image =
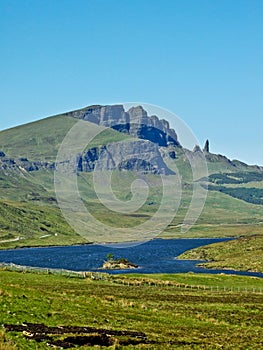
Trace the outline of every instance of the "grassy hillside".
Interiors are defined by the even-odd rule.
[[[263,296],[259,289],[263,287],[261,279],[237,276],[182,274],[178,275],[128,276],[117,276],[112,279],[84,279],[64,277],[59,275],[48,275],[0,271],[0,302],[1,306],[0,323],[6,325],[0,336],[0,349],[20,349],[26,350],[37,349],[47,349],[47,343],[56,342],[57,346],[63,341],[80,342],[110,340],[99,336],[102,329],[108,334],[112,345],[108,349],[212,349],[261,349],[263,334],[262,326]],[[39,337],[38,341],[34,340],[34,334],[28,332],[8,331],[8,325],[23,328],[22,324],[43,324],[49,327],[54,327]],[[74,333],[64,332],[65,326],[92,327],[93,331],[89,333],[80,330]],[[78,349],[89,349],[93,347],[82,345]],[[136,337],[134,331],[141,335]],[[243,292],[246,286],[248,292]],[[91,335],[98,337],[91,339]],[[115,331],[122,331],[122,334]]]
[[[31,161],[55,161],[58,150],[60,145],[67,133],[74,124],[79,121],[75,118],[64,115],[58,115],[60,116],[51,117],[30,123],[6,130],[0,132],[0,150],[4,151],[10,158],[18,158],[25,157]],[[94,139],[90,145],[92,146],[101,145],[115,141],[119,141],[127,139],[128,135],[115,131],[112,129],[108,129],[100,134],[99,137]]]
[[[220,154],[206,153],[205,156],[209,175],[209,180],[216,179],[226,178],[234,174],[238,174],[238,179],[244,178],[244,174],[248,174],[252,173],[251,176],[246,175],[246,179],[250,179],[247,183],[251,181],[256,178],[258,182],[262,177],[263,171],[262,167],[255,165],[248,165],[242,162],[235,160],[231,161],[226,157]],[[187,156],[187,152],[182,149],[176,149],[177,158],[175,162],[178,169],[180,173],[187,182],[192,180],[191,168]]]
[[[59,146],[65,135],[76,122],[76,119],[62,116],[58,116],[54,117],[51,117],[6,130],[0,132],[0,149],[6,153],[8,157],[15,158],[25,157],[29,160],[34,161],[40,161],[44,160],[51,161],[55,159]]]
[[[0,249],[28,246],[62,245],[66,245],[82,243],[87,243],[83,238],[76,234],[66,222],[58,208],[35,205],[26,203],[7,201],[0,201]]]
[[[0,171],[0,207],[3,213],[0,217],[0,248],[6,248],[24,245],[33,245],[64,244],[63,235],[68,235],[67,244],[83,242],[83,239],[73,232],[63,218],[57,205],[52,170],[43,170],[27,172],[18,169],[14,171]],[[237,161],[231,162],[225,157],[218,155],[208,154],[207,159],[210,175],[209,180],[210,188],[204,210],[194,227],[187,233],[183,237],[218,237],[248,235],[261,233],[263,212],[262,195],[263,171],[258,167],[252,167]],[[0,132],[0,150],[4,151],[8,157],[19,158],[24,157],[32,161],[55,161],[56,155],[61,142],[68,131],[77,121],[69,114],[64,114],[24,125]],[[162,194],[162,185],[158,176],[150,175],[145,175],[145,179],[152,185],[146,203],[135,213],[124,215],[105,208],[98,199],[93,187],[92,173],[80,173],[78,177],[79,191],[88,209],[94,216],[107,225],[119,227],[128,227],[135,226],[149,219],[158,209]],[[180,231],[188,207],[192,197],[192,178],[191,167],[182,149],[176,148],[177,159],[166,159],[168,166],[174,167],[176,173],[182,177],[182,197],[179,209],[173,221],[163,233],[161,237],[182,237]],[[112,186],[115,196],[125,202],[131,198],[131,184],[136,176],[128,171],[121,174],[112,173]],[[129,136],[115,131],[111,129],[107,129],[91,142],[93,146],[124,140]],[[49,227],[41,226],[41,222],[48,222]]]
[[[199,265],[209,268],[228,269],[247,271],[263,272],[263,235],[261,234],[239,238],[233,241],[223,242],[197,248],[185,253],[178,257],[180,259],[207,260],[208,262]]]
[[[26,246],[71,244],[84,242],[83,238],[75,234],[65,221],[55,201],[52,173],[47,171],[33,173],[30,177],[31,182],[25,178],[16,177],[5,182],[5,187],[0,190],[1,197],[0,206],[1,211],[0,220],[0,248],[8,248],[26,245]],[[218,192],[209,192],[206,204],[203,212],[196,224],[187,234],[183,234],[183,237],[225,237],[256,234],[262,232],[263,228],[262,221],[263,207],[259,205],[253,205]],[[106,208],[97,198],[92,185],[92,173],[82,173],[78,178],[80,192],[90,213],[104,223],[114,227],[129,227],[140,224],[151,217],[157,211],[161,188],[153,175],[149,176],[149,181],[156,182],[146,202],[140,210],[131,215],[114,212]],[[181,205],[173,221],[161,236],[165,238],[172,237],[178,238],[182,236],[180,229],[192,194],[191,190],[184,190]],[[134,176],[128,173],[124,178],[113,178],[113,189],[116,196],[123,200],[130,199],[130,184]],[[21,241],[14,240],[22,237]],[[67,234],[67,240],[63,239]],[[43,226],[43,222],[48,224]]]
[[[29,202],[37,204],[54,204],[56,200],[54,190],[53,175],[52,171],[44,170],[36,173],[19,173],[13,172],[5,173],[2,171],[0,171],[0,198],[3,200],[7,200],[23,202]]]

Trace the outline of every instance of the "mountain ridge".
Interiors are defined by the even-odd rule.
[[[224,156],[202,151],[200,147],[192,151],[183,148],[181,144],[171,144],[165,135],[166,146],[159,146],[160,135],[155,129],[151,135],[157,136],[156,144],[144,137],[139,138],[144,129],[134,126],[138,132],[136,137],[124,130],[119,130],[85,121],[86,125],[97,128],[99,134],[81,154],[77,154],[78,163],[77,176],[80,194],[83,201],[93,215],[108,225],[130,227],[144,222],[157,210],[161,197],[161,187],[158,178],[160,174],[169,175],[169,170],[181,177],[182,191],[182,200],[175,218],[163,234],[164,237],[181,237],[180,228],[192,197],[193,181],[189,157],[198,157],[199,153],[206,157],[210,178],[200,180],[208,186],[208,197],[204,210],[197,223],[186,237],[212,237],[235,236],[252,232],[256,233],[260,231],[263,211],[260,198],[263,185],[262,177],[263,168],[259,166],[251,166],[236,160],[232,161]],[[56,156],[62,141],[72,127],[82,119],[72,116],[73,111],[26,124],[0,132],[0,208],[4,214],[0,219],[0,248],[43,245],[63,245],[67,239],[68,244],[81,244],[86,241],[72,230],[62,216],[57,204],[54,186],[54,171],[56,164]],[[143,177],[152,187],[148,199],[138,212],[125,215],[104,209],[92,188],[92,170],[108,163],[112,156],[118,160],[110,169],[113,174],[113,191],[124,202],[131,198],[130,184],[135,180],[134,174],[141,172]],[[136,157],[132,157],[132,150],[137,150]],[[96,106],[100,115],[102,106]],[[110,153],[108,158],[103,152]],[[108,119],[105,123],[113,122]],[[252,188],[258,188],[257,192]]]
[[[169,122],[165,119],[161,119],[155,115],[148,116],[147,111],[140,105],[133,107],[126,111],[125,110],[123,105],[94,105],[75,111],[67,113],[66,115],[79,119],[91,122],[95,124],[112,128],[120,132],[126,133],[134,137],[146,139],[161,146],[167,146],[171,144],[175,146],[181,147],[174,129],[170,128]]]
[[[122,105],[105,106],[99,105],[93,105],[80,109],[49,117],[8,129],[0,131],[0,150],[6,157],[5,162],[9,158],[10,162],[23,166],[27,169],[36,169],[39,167],[49,167],[54,168],[54,165],[59,146],[65,136],[70,129],[78,120],[95,121],[97,125],[109,127],[100,136],[100,140],[92,143],[86,153],[91,149],[100,147],[108,144],[133,138],[151,141],[160,147],[171,148],[171,157],[176,157],[176,153],[180,153],[182,146],[179,142],[175,131],[169,127],[168,122],[155,116],[148,116],[146,111],[140,106],[130,108],[126,113]],[[214,154],[206,150],[204,154],[208,163],[214,165],[218,163],[224,164],[224,171],[233,171],[243,169],[249,171],[261,171],[263,167],[256,165],[249,165],[238,160],[231,160],[224,156],[219,154]],[[138,123],[133,123],[132,128],[126,124],[129,112],[133,116]],[[193,152],[202,152],[199,146],[194,148]],[[210,166],[209,173],[218,172]],[[164,129],[174,136],[172,137],[164,133]],[[84,153],[78,157],[86,158]],[[3,160],[0,153],[0,161]],[[157,130],[157,126],[162,128]],[[19,141],[20,134],[22,135]]]

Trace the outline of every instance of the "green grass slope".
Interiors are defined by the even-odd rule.
[[[242,237],[232,241],[218,243],[194,249],[185,253],[178,257],[180,259],[207,260],[209,261],[200,265],[207,268],[224,269],[232,269],[246,271],[263,272],[263,235],[261,234],[246,237]]]
[[[76,119],[69,117],[58,116],[54,117],[51,117],[6,130],[0,132],[0,149],[6,153],[11,158],[16,158],[25,157],[31,161],[54,161],[59,147],[65,135],[76,122]]]
[[[25,203],[8,201],[0,201],[0,249],[12,248],[28,246],[64,245],[87,243],[83,238],[76,234],[66,222],[58,208],[34,205],[29,203]]]
[[[57,275],[48,275],[0,271],[0,302],[1,308],[0,323],[20,326],[25,323],[38,324],[44,324],[49,327],[70,326],[94,327],[93,335],[96,335],[96,329],[105,329],[109,335],[112,331],[120,331],[141,332],[145,333],[145,338],[132,339],[124,335],[112,336],[113,344],[109,349],[212,349],[253,349],[257,350],[261,348],[263,335],[262,325],[263,297],[259,290],[263,287],[261,279],[237,276],[220,276],[185,274],[177,275],[136,276],[118,276],[113,279],[103,280],[70,278]],[[6,343],[12,349],[21,349],[25,350],[38,349],[48,349],[47,342],[62,340],[69,336],[73,339],[80,334],[63,334],[62,327],[58,333],[49,334],[49,339],[36,341],[26,333],[2,331],[0,338],[0,348],[5,349]],[[90,346],[77,346],[78,349],[90,349]],[[215,287],[215,282],[219,287],[219,292],[215,288],[211,290],[210,285]],[[244,292],[244,287],[248,288],[249,292]],[[202,285],[209,286],[205,291]],[[241,287],[241,291],[237,291],[237,286]],[[153,280],[159,285],[154,285]]]
[[[0,181],[0,197],[4,205],[9,204],[8,208],[10,212],[0,216],[0,225],[3,237],[10,237],[16,239],[22,235],[24,240],[1,243],[1,248],[6,248],[24,245],[54,245],[65,244],[60,233],[56,238],[54,233],[67,232],[72,236],[70,242],[75,243],[84,241],[68,227],[57,206],[52,171],[42,170],[23,175],[15,174],[11,176],[2,174]],[[262,232],[263,206],[249,203],[217,191],[209,191],[204,210],[197,222],[190,231],[182,236],[180,231],[192,194],[191,189],[187,185],[184,189],[181,204],[173,221],[160,236],[165,238],[196,237],[226,237],[255,234]],[[162,187],[159,180],[153,175],[147,176],[148,180],[153,185],[146,202],[136,213],[130,215],[114,212],[106,208],[98,199],[93,187],[92,173],[81,173],[78,178],[80,193],[89,212],[102,222],[113,227],[131,227],[140,224],[151,217],[158,209],[158,204],[162,195]],[[126,173],[120,177],[113,173],[112,186],[115,196],[124,201],[131,199],[131,184],[134,179],[134,174]],[[37,219],[31,220],[31,214],[32,208],[35,212],[35,217],[40,216],[39,223],[46,216],[49,220],[50,228],[47,233],[52,235],[39,240],[39,236],[45,235],[45,227],[42,235]],[[18,216],[12,209],[22,207],[24,211],[24,216]],[[60,229],[57,224],[63,223]]]
[[[10,172],[7,174],[0,171],[0,198],[3,200],[9,200],[23,202],[29,202],[37,204],[54,204],[56,201],[55,197],[53,179],[53,175],[52,171],[43,170],[36,173],[20,173]]]
[[[46,118],[38,121],[26,124],[0,132],[0,150],[4,151],[10,158],[18,158],[25,157],[31,161],[55,161],[59,147],[64,138],[73,125],[78,122],[78,119],[65,115],[60,115],[52,117]],[[107,143],[120,141],[128,138],[128,135],[115,131],[112,129],[107,129],[103,132],[98,137],[94,139],[90,146],[94,146],[107,144]]]

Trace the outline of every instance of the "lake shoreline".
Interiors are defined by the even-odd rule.
[[[212,238],[205,238],[158,239],[154,239],[146,243],[131,247],[121,249],[119,248],[93,244],[89,243],[84,245],[43,247],[37,247],[23,248],[8,250],[0,250],[0,262],[4,264],[13,264],[38,268],[68,270],[79,271],[102,272],[101,267],[108,254],[112,254],[116,259],[123,258],[133,262],[139,267],[136,271],[141,274],[166,274],[187,273],[191,272],[195,273],[226,274],[246,275],[250,276],[263,277],[262,273],[256,273],[231,269],[210,269],[197,266],[198,264],[205,263],[204,259],[179,260],[177,259],[182,253],[198,247],[224,241],[232,240],[232,237],[228,239],[224,238],[210,239]],[[120,274],[125,270],[113,270],[109,273]]]
[[[140,241],[118,242],[107,242],[99,243],[91,242],[83,243],[68,245],[42,245],[28,246],[30,245],[21,246],[10,248],[2,248],[0,245],[0,252],[3,251],[17,250],[24,249],[36,249],[55,248],[72,247],[91,246],[99,246],[119,249],[118,244],[122,249],[121,245],[127,245],[131,244],[134,246],[144,244],[151,241],[160,240],[165,240],[163,241],[172,240],[204,240],[208,239],[223,240],[234,240],[240,237],[235,237],[231,236],[233,237],[178,237],[174,238],[164,237],[156,237],[147,241]]]

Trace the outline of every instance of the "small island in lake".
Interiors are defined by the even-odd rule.
[[[103,263],[102,269],[112,270],[115,269],[131,269],[138,268],[138,265],[135,264],[131,262],[124,258],[121,258],[115,259],[113,255],[112,254],[108,254],[107,256],[107,260]]]

